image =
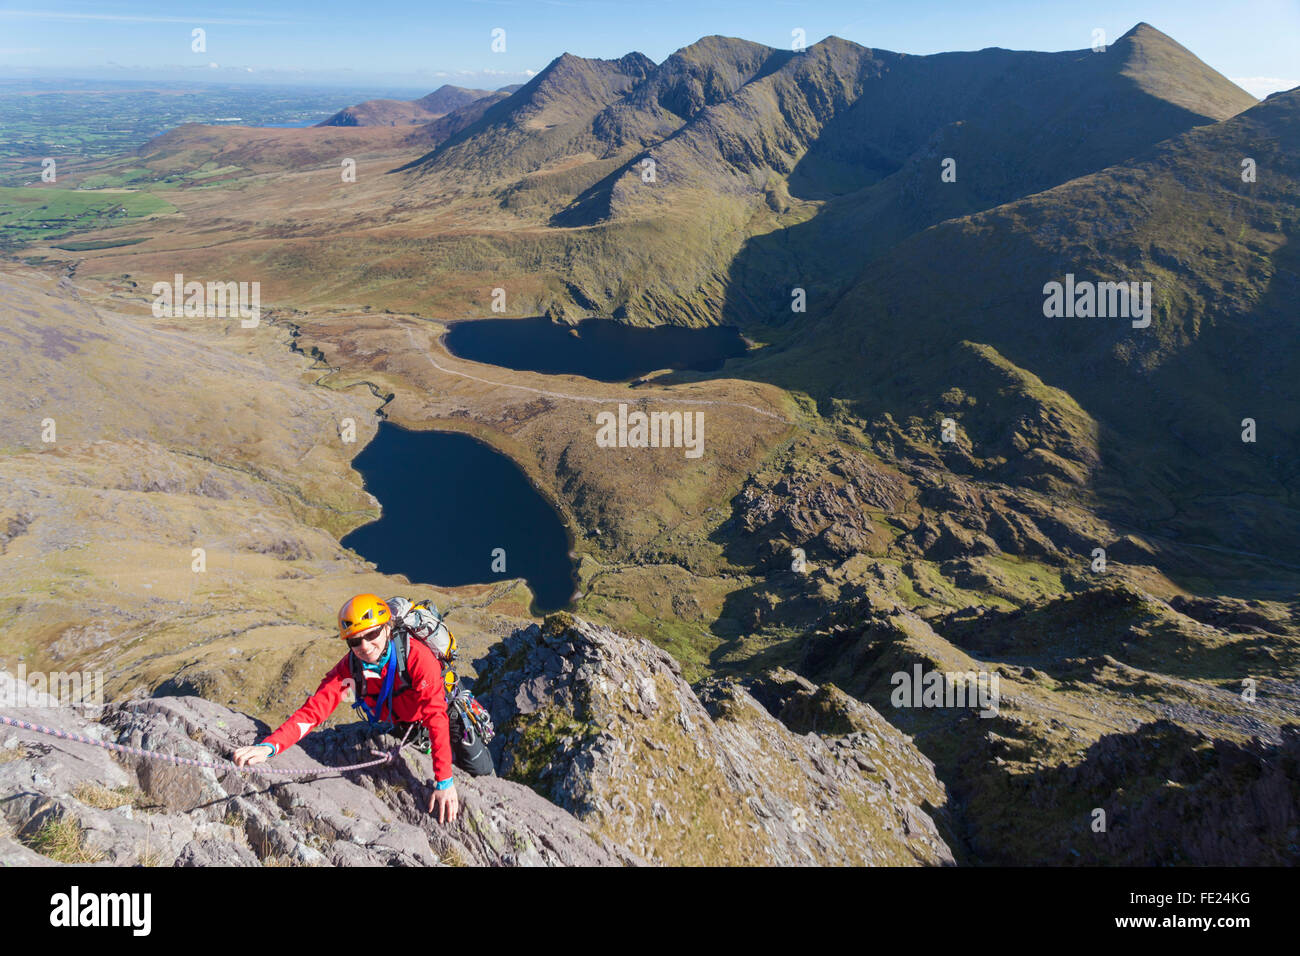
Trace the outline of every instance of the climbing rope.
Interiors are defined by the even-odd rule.
[[[414,725],[408,728],[400,743],[387,754],[376,760],[339,767],[325,767],[314,770],[279,769],[256,767],[239,767],[230,762],[219,763],[188,758],[98,740],[68,731],[51,728],[10,717],[0,714],[0,723],[62,739],[87,744],[108,750],[149,759],[164,760],[178,765],[208,768],[222,771],[258,775],[295,775],[312,776],[330,773],[340,773],[374,767],[392,761],[406,744]]]

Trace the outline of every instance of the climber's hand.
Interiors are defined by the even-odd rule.
[[[233,755],[232,759],[236,766],[257,765],[268,759],[272,754],[271,748],[265,745],[259,744],[239,748]]]
[[[454,821],[458,815],[459,807],[459,797],[454,783],[445,790],[434,789],[430,795],[429,806],[429,812],[435,814],[439,823]]]

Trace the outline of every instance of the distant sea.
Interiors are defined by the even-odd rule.
[[[123,82],[104,80],[37,78],[17,80],[0,78],[0,165],[7,160],[33,167],[44,157],[75,157],[91,159],[115,155],[134,149],[162,133],[188,123],[249,126],[265,128],[302,128],[312,126],[348,106],[373,98],[415,98],[429,91],[277,86]]]

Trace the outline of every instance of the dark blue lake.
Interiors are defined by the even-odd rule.
[[[746,342],[735,327],[711,327],[696,329],[667,326],[640,329],[609,320],[588,319],[571,328],[542,318],[523,319],[485,319],[452,323],[444,339],[447,349],[458,357],[513,369],[555,374],[573,374],[608,382],[626,381],[659,369],[711,371],[721,368],[726,359],[746,353]]]
[[[511,459],[477,440],[458,433],[408,430],[383,421],[374,439],[354,460],[353,465],[363,476],[366,489],[382,503],[381,519],[346,534],[341,543],[375,564],[380,572],[405,575],[412,581],[448,587],[523,577],[535,595],[534,610],[542,614],[568,606],[576,587],[570,539],[561,518]],[[494,549],[504,549],[505,571],[493,570]]]

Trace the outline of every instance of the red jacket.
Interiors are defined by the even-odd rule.
[[[450,734],[441,663],[422,641],[411,639],[408,644],[408,665],[411,687],[395,695],[379,716],[381,720],[422,723],[429,731],[435,780],[442,781],[453,775]],[[353,686],[349,658],[350,650],[326,676],[312,696],[264,742],[276,745],[277,754],[290,748],[331,715],[341,701],[345,691]],[[380,674],[366,672],[366,702],[373,709],[383,685],[383,679],[393,662],[392,655]]]

